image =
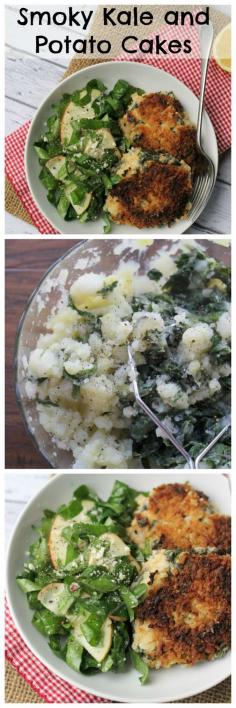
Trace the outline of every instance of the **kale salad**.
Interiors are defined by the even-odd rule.
[[[75,671],[90,674],[95,672],[122,671],[128,662],[132,663],[139,673],[141,685],[148,681],[148,667],[141,658],[132,648],[132,625],[136,608],[146,595],[146,584],[139,581],[140,564],[145,558],[145,553],[132,543],[126,532],[136,506],[138,492],[117,480],[106,503],[84,484],[76,489],[70,502],[61,506],[56,512],[46,509],[40,524],[36,529],[39,538],[30,547],[27,560],[22,573],[17,579],[18,586],[26,595],[29,606],[33,613],[32,624],[46,638],[52,651]]]
[[[30,351],[25,366],[25,396],[35,405],[39,422],[59,452],[62,448],[70,453],[73,467],[82,469],[101,468],[184,468],[185,461],[159,429],[140,411],[135,402],[128,361],[127,344],[131,346],[138,373],[138,383],[141,396],[194,458],[215,436],[224,426],[226,417],[230,411],[230,268],[205,253],[204,249],[194,242],[186,244],[182,241],[181,250],[175,256],[159,252],[148,262],[145,273],[140,273],[138,264],[132,261],[120,262],[119,268],[108,275],[89,271],[76,277],[70,288],[65,284],[63,296],[50,313],[35,348]],[[204,459],[204,468],[230,468],[230,434],[229,430]]]
[[[108,192],[120,179],[114,169],[124,151],[129,147],[129,143],[122,133],[119,123],[120,116],[124,114],[134,92],[138,95],[144,93],[141,89],[134,87],[124,80],[118,80],[110,93],[99,79],[91,79],[85,87],[70,94],[65,94],[54,106],[51,114],[47,121],[46,128],[34,146],[41,166],[39,178],[47,191],[47,197],[50,203],[54,205],[61,217],[67,221],[77,219],[81,222],[96,220],[103,212],[104,220],[104,232],[109,233],[111,226],[109,216],[103,209]]]

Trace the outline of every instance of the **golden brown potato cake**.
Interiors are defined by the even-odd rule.
[[[140,150],[134,148],[124,156],[116,173],[123,178],[111,189],[106,201],[105,207],[114,222],[133,225],[139,228],[167,225],[178,219],[187,217],[191,204],[192,183],[191,178],[191,168],[183,161],[178,161],[168,156],[160,154],[144,153]]]
[[[137,608],[134,629],[133,649],[140,654],[146,663],[153,668],[170,668],[173,664],[193,665],[200,661],[217,658],[227,651],[230,645],[230,627],[231,623],[230,602],[231,560],[229,555],[220,555],[210,550],[205,553],[162,550],[154,554],[144,565],[140,580],[148,583],[148,593],[143,603]]]
[[[170,154],[180,160],[182,159],[193,168],[196,160],[196,129],[190,122],[188,117],[179,101],[175,97],[172,93],[160,93],[155,93],[140,95],[136,94],[132,95],[133,103],[130,108],[120,120],[120,126],[126,138],[130,140],[133,145],[149,150],[156,150]]]
[[[181,484],[165,484],[152,490],[148,498],[139,494],[138,501],[138,508],[133,517],[128,533],[132,541],[142,548],[148,542],[152,548],[162,548],[173,549],[178,548],[187,549],[193,547],[214,547],[223,551],[228,552],[231,546],[231,528],[230,517],[218,514],[205,494],[192,488],[189,483]]]

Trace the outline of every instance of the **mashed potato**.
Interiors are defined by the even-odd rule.
[[[230,366],[226,362],[228,355],[228,339],[230,335],[229,306],[225,288],[218,288],[219,278],[212,277],[221,265],[205,257],[201,251],[187,248],[184,254],[172,260],[173,266],[166,275],[155,268],[139,276],[127,263],[116,272],[106,276],[95,273],[87,273],[74,280],[69,292],[67,304],[58,305],[46,322],[46,331],[40,335],[36,348],[29,354],[26,387],[27,398],[35,399],[40,422],[57,447],[72,452],[75,468],[171,467],[183,464],[172,447],[167,445],[160,430],[155,431],[153,424],[141,415],[135,403],[127,360],[127,342],[131,343],[138,370],[140,393],[163,420],[170,420],[169,426],[185,445],[201,445],[211,437],[225,414]],[[208,405],[207,416],[202,413],[206,400]],[[185,282],[187,267],[189,282]],[[219,461],[224,466],[225,459]]]

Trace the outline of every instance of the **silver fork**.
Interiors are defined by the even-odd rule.
[[[190,469],[199,469],[199,464],[206,455],[225,433],[231,425],[230,415],[226,417],[226,424],[216,436],[212,440],[198,455],[194,460],[165,425],[149,407],[141,397],[139,391],[137,377],[138,375],[130,344],[128,344],[128,360],[130,365],[131,377],[136,403],[152,421],[156,426],[160,428],[173,445],[186,460]]]
[[[196,135],[196,144],[198,153],[202,156],[204,163],[204,169],[203,173],[197,176],[194,180],[192,196],[192,206],[189,215],[192,222],[196,221],[199,215],[205,207],[212,193],[216,179],[216,172],[215,167],[211,159],[204,149],[203,150],[201,135],[202,129],[202,122],[206,81],[210,54],[213,40],[213,35],[214,33],[212,24],[210,21],[208,26],[202,26],[200,30],[201,69],[201,78],[199,104],[198,113]]]

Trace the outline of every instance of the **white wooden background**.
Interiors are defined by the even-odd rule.
[[[16,524],[18,518],[24,509],[27,503],[36,495],[39,490],[45,486],[51,475],[48,473],[34,473],[32,472],[27,474],[6,472],[5,477],[5,534],[6,546],[7,548],[10,536]]]
[[[37,29],[33,27],[16,28],[16,15],[19,6],[6,6],[6,97],[5,101],[6,113],[6,134],[10,133],[34,116],[36,110],[42,101],[51,91],[60,80],[69,62],[69,55],[52,55],[50,59],[47,54],[38,56],[34,55],[34,37]],[[231,229],[230,212],[230,183],[231,179],[230,150],[221,157],[217,181],[213,196],[196,225],[187,232],[190,233],[208,233],[229,234]],[[6,234],[37,234],[38,232],[34,227],[6,213]],[[72,36],[74,31],[65,27],[57,27],[57,38],[63,37],[68,31]],[[47,36],[55,36],[55,29],[47,27]],[[216,6],[224,12],[230,13],[230,6]],[[48,7],[43,5],[43,9],[53,9]],[[56,10],[63,9],[57,6]],[[85,9],[84,4],[80,5]]]

